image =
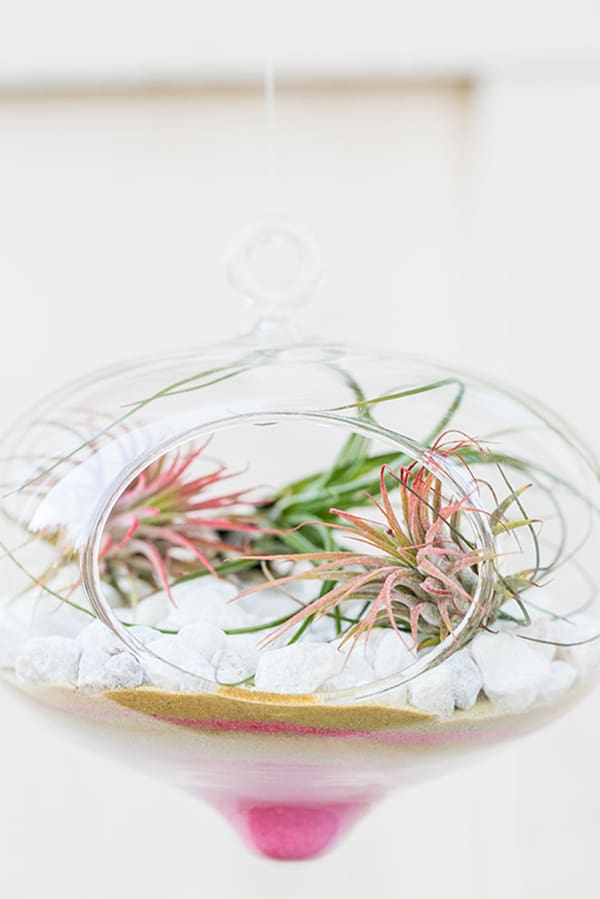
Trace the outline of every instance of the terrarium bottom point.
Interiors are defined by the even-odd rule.
[[[199,694],[169,693],[148,687],[86,695],[69,686],[30,686],[25,693],[53,721],[66,727],[91,750],[114,757],[139,770],[166,781],[205,801],[226,817],[251,849],[270,858],[296,860],[317,857],[334,845],[347,829],[381,797],[398,788],[412,786],[453,769],[454,762],[464,764],[474,752],[528,732],[554,719],[558,705],[537,705],[520,714],[503,714],[482,698],[469,712],[458,712],[443,720],[413,709],[361,703],[346,706],[321,704],[313,698],[277,697],[276,701],[246,701],[221,693]]]

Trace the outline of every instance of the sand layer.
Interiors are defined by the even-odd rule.
[[[556,715],[558,704],[535,706],[520,714],[500,709],[482,697],[469,711],[456,710],[450,717],[442,719],[407,706],[385,705],[375,698],[358,702],[337,705],[322,703],[317,695],[285,697],[279,694],[249,693],[240,698],[240,690],[222,689],[213,693],[193,694],[163,692],[150,687],[122,690],[103,694],[108,700],[142,715],[192,728],[296,733],[374,735],[410,733],[416,735],[451,735],[495,732],[498,736],[505,730],[518,731],[541,725]]]
[[[323,704],[316,695],[290,696],[253,692],[240,697],[240,691],[223,688],[213,693],[191,694],[165,692],[148,687],[131,690],[120,690],[103,694],[109,699],[142,714],[191,725],[195,722],[209,726],[211,721],[272,725],[288,725],[294,728],[311,728],[328,730],[373,731],[397,730],[434,720],[433,716],[409,707],[396,707],[364,702],[340,705]]]
[[[65,713],[145,730],[144,721],[151,727],[156,726],[174,731],[239,734],[306,736],[351,736],[387,741],[395,735],[415,744],[476,741],[499,740],[535,729],[556,717],[584,691],[572,690],[559,701],[548,704],[539,703],[520,713],[498,708],[483,697],[468,711],[457,710],[448,718],[439,718],[408,706],[385,705],[379,697],[343,704],[327,704],[317,694],[287,696],[222,688],[210,693],[178,693],[166,692],[149,686],[88,695],[68,686],[23,686],[5,675],[1,678],[37,704]]]

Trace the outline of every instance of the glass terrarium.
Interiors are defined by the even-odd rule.
[[[423,779],[478,750],[538,727],[562,711],[593,683],[599,654],[600,617],[593,562],[597,549],[598,469],[592,455],[565,424],[534,400],[481,379],[405,355],[297,341],[273,304],[302,297],[311,279],[311,245],[301,241],[303,274],[288,291],[248,288],[253,233],[233,259],[233,280],[267,305],[255,334],[223,345],[133,361],[88,376],[46,399],[17,423],[2,442],[0,662],[3,683],[51,711],[90,743],[193,791],[227,815],[254,849],[274,858],[308,858],[326,849],[348,825],[387,790]],[[275,238],[296,239],[295,232],[278,229]]]

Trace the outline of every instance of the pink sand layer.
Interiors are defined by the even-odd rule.
[[[290,804],[262,804],[241,800],[234,804],[213,803],[228,819],[251,849],[268,858],[289,861],[308,860],[319,856],[329,849],[368,808],[370,802]]]
[[[451,742],[462,742],[474,740],[497,740],[506,738],[508,730],[475,730],[469,727],[463,730],[431,732],[399,731],[382,731],[351,729],[327,728],[283,722],[266,722],[220,719],[199,719],[157,715],[154,719],[181,726],[202,729],[252,733],[310,735],[325,737],[375,739],[382,742],[415,745],[433,745]]]

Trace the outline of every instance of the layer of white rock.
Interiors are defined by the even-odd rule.
[[[273,587],[237,602],[237,587],[208,575],[174,586],[171,598],[164,591],[141,601],[135,609],[114,609],[118,617],[128,625],[127,632],[147,651],[129,652],[121,639],[100,621],[46,596],[27,596],[9,604],[0,604],[0,668],[14,669],[20,682],[35,684],[70,684],[87,693],[136,688],[148,683],[166,691],[193,692],[206,689],[206,682],[236,686],[252,680],[257,691],[282,694],[329,693],[367,687],[384,679],[399,680],[418,659],[408,637],[380,627],[355,641],[336,638],[331,618],[318,620],[295,644],[285,645],[287,637],[265,644],[261,624],[296,610],[298,599]],[[526,629],[515,624],[499,622],[493,633],[481,632],[470,645],[426,673],[378,694],[379,703],[410,706],[441,717],[472,708],[481,695],[501,711],[520,713],[537,702],[550,702],[560,697],[600,662],[600,640],[581,646],[555,646],[559,643],[577,643],[597,634],[598,625],[583,616],[574,622],[540,616]],[[256,627],[256,633],[234,633]]]

